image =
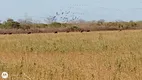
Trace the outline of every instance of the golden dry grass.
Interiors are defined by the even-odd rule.
[[[6,71],[10,74],[8,80],[142,80],[142,30],[131,30],[127,31],[107,31],[84,33],[64,33],[54,34],[50,33],[46,34],[33,34],[27,35],[27,34],[5,35],[0,35],[0,72]]]

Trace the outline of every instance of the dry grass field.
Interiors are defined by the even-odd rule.
[[[70,33],[66,33],[64,32],[55,34],[53,33],[29,34],[20,34],[4,35],[0,35],[0,74],[2,73],[1,72],[5,71],[9,73],[9,78],[6,80],[142,80],[142,30],[128,30],[126,31],[101,31],[91,32],[87,33],[87,32],[82,33],[78,32]]]

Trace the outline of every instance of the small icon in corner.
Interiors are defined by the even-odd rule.
[[[1,75],[1,76],[3,79],[7,79],[8,77],[8,73],[7,72],[3,72]]]

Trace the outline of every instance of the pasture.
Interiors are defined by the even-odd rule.
[[[28,34],[20,34],[4,35],[0,35],[0,74],[4,71],[8,72],[9,76],[8,80],[142,80],[142,30],[125,30],[123,31],[105,31],[83,32],[84,33],[77,32],[73,32],[67,33],[63,32],[55,34],[54,33]]]

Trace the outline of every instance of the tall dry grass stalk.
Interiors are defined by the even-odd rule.
[[[0,38],[0,72],[6,71],[10,74],[8,80],[141,80],[142,78],[141,73],[142,75],[142,32],[141,30],[133,31],[134,30],[130,31],[120,31],[122,32],[114,31],[108,31],[84,33],[66,33],[52,34],[53,33],[46,34],[34,34],[28,35],[24,34],[8,35],[1,35]]]

